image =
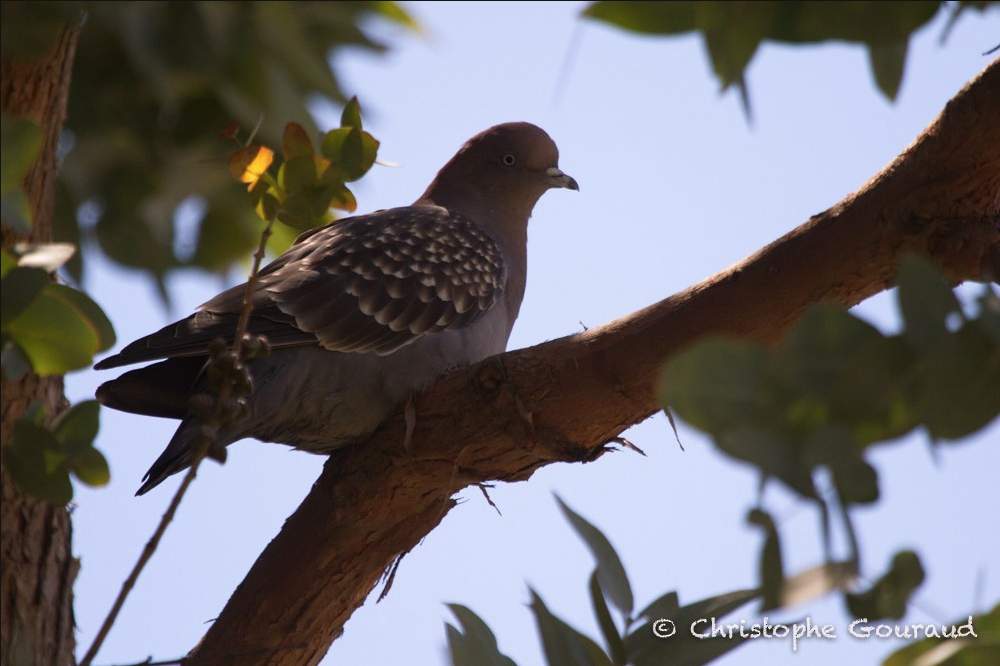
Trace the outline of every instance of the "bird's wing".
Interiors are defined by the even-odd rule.
[[[267,336],[273,347],[318,344],[333,351],[389,354],[423,335],[466,327],[498,303],[507,276],[500,247],[471,220],[437,206],[411,206],[380,211],[364,216],[344,219],[301,235],[287,252],[263,269],[253,295],[249,331]],[[128,345],[120,353],[95,365],[99,370],[153,359],[205,355],[213,338],[232,342],[246,285],[227,290],[201,306],[199,312]]]

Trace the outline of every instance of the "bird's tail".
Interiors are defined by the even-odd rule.
[[[190,467],[194,459],[194,452],[201,426],[197,418],[189,416],[184,418],[165,449],[149,469],[143,478],[143,483],[134,495],[139,496],[145,494],[172,475],[185,470]],[[216,446],[226,446],[239,438],[237,437],[220,438]]]

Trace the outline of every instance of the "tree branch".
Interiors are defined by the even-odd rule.
[[[547,463],[591,461],[603,454],[606,443],[659,409],[653,388],[659,367],[668,356],[707,334],[726,334],[759,341],[775,341],[811,304],[822,300],[850,306],[890,286],[899,253],[910,249],[933,259],[954,281],[1000,275],[1000,66],[995,61],[949,103],[940,116],[906,151],[853,195],[736,265],[676,295],[599,328],[489,359],[482,364],[449,374],[415,401],[417,420],[410,454],[404,447],[406,420],[401,412],[364,443],[334,453],[313,489],[254,565],[187,664],[227,663],[238,652],[244,664],[293,665],[316,664],[388,567],[429,533],[455,504],[452,494],[469,485],[495,480],[522,481]]]

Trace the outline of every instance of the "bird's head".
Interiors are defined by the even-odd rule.
[[[514,122],[494,126],[471,138],[440,171],[419,202],[432,203],[476,217],[490,215],[525,222],[539,198],[548,190],[554,188],[579,189],[577,182],[558,168],[558,148],[546,132],[535,125],[525,122]]]

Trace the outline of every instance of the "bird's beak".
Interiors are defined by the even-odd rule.
[[[564,188],[579,191],[579,186],[575,179],[566,174],[556,167],[550,167],[545,170],[546,178],[551,187]]]

